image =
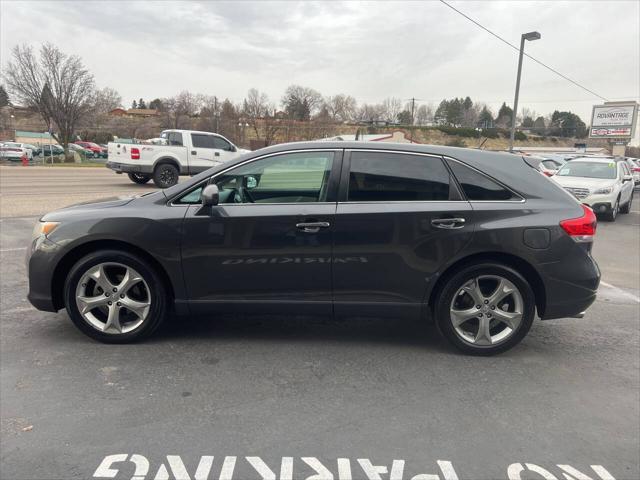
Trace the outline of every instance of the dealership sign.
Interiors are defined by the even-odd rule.
[[[591,120],[590,135],[591,138],[631,138],[634,134],[638,110],[638,104],[634,102],[610,102],[603,105],[594,106]]]

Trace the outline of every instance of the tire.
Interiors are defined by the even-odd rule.
[[[619,204],[620,198],[618,198],[610,212],[609,212],[604,215],[604,219],[607,221],[611,222],[615,222],[618,213],[620,209],[620,205]]]
[[[148,175],[136,173],[129,173],[128,176],[131,181],[137,184],[145,184],[151,179],[151,175]]]
[[[439,331],[452,345],[467,354],[487,356],[504,352],[518,344],[526,335],[530,329],[535,315],[535,296],[529,284],[520,273],[508,266],[496,263],[483,263],[464,267],[448,278],[436,296],[437,302],[434,307],[435,318]],[[494,299],[499,298],[497,285],[502,285],[503,291],[513,290],[501,300],[491,303]],[[481,326],[488,326],[483,330],[481,335]]]
[[[631,210],[631,208],[633,200],[633,191],[629,199],[629,200],[625,205],[620,207],[620,213],[623,214],[628,214]]]
[[[164,319],[167,308],[165,287],[158,273],[139,257],[128,252],[116,250],[105,250],[92,253],[79,260],[72,268],[67,277],[64,288],[65,305],[70,318],[78,329],[90,337],[104,343],[131,343],[142,339],[152,334]],[[129,272],[128,281],[123,287],[125,272]],[[86,301],[79,300],[83,297]]]
[[[154,170],[153,177],[154,184],[158,187],[163,189],[168,188],[178,183],[179,171],[173,164],[165,163],[156,166]]]

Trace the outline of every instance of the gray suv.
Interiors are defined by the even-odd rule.
[[[29,300],[38,310],[53,311],[65,308],[78,329],[100,341],[114,343],[132,342],[152,334],[170,310],[179,315],[243,312],[344,316],[408,317],[431,320],[452,344],[467,353],[486,355],[508,350],[526,335],[537,313],[541,320],[579,315],[594,301],[601,274],[590,253],[597,220],[591,210],[541,174],[518,155],[436,146],[355,142],[312,142],[279,145],[253,152],[206,171],[181,184],[135,198],[113,199],[71,207],[47,214],[37,223],[28,256]]]

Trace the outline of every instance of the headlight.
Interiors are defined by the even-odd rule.
[[[39,221],[34,227],[32,235],[32,240],[41,236],[46,236],[55,230],[59,224],[59,222],[45,222]]]
[[[598,189],[593,192],[595,194],[608,194],[612,193],[613,189],[612,185],[608,187],[605,187]]]

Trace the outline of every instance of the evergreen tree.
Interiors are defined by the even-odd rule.
[[[3,85],[0,85],[0,107],[4,107],[10,105],[8,95]]]
[[[143,99],[141,98],[140,97],[138,104],[138,108],[141,109],[146,109],[147,107]]]
[[[138,108],[136,100],[133,100],[131,108],[133,109],[137,109]]]

